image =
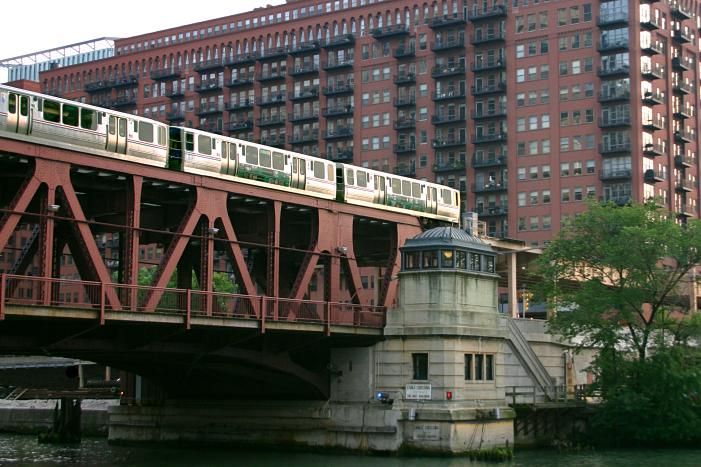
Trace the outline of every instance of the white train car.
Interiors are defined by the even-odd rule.
[[[153,120],[46,95],[2,85],[0,85],[0,135],[16,138],[29,138],[66,148],[108,156],[161,167],[165,167],[167,159],[167,125]]]

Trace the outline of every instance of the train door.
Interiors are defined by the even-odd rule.
[[[304,189],[306,185],[306,160],[292,156],[292,176],[290,184],[290,188]]]
[[[427,204],[426,208],[428,213],[437,213],[438,209],[437,200],[437,189],[434,187],[427,187]]]
[[[167,168],[173,170],[182,171],[183,153],[183,142],[182,140],[183,132],[180,128],[174,127],[170,127],[169,130],[168,153]]]
[[[127,132],[127,119],[110,115],[107,130],[107,139],[106,150],[112,152],[126,154]]]
[[[375,193],[373,202],[376,204],[386,205],[386,180],[384,176],[374,175],[374,187]]]
[[[228,169],[229,163],[229,156],[228,158],[229,150],[229,144],[223,141],[221,143],[221,149],[220,170],[220,174],[228,174],[229,168]]]
[[[29,97],[23,95],[10,92],[8,98],[8,111],[7,128],[11,131],[23,134],[29,134],[31,130],[31,118]]]

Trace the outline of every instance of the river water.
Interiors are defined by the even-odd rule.
[[[518,450],[513,461],[499,464],[482,462],[474,462],[460,458],[385,457],[292,452],[261,450],[235,450],[203,448],[182,448],[155,446],[112,446],[103,438],[84,439],[80,445],[70,446],[39,445],[35,436],[0,434],[0,466],[31,466],[35,467],[71,465],[76,466],[116,466],[144,467],[165,466],[205,466],[209,467],[228,466],[263,467],[483,467],[489,466],[550,467],[560,466],[575,467],[701,467],[701,449],[689,450],[652,450],[640,451],[628,450],[563,453],[541,450]]]

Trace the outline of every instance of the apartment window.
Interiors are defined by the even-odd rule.
[[[551,219],[552,219],[551,215],[544,215],[542,218],[542,229],[546,230],[551,228]]]
[[[587,160],[586,163],[586,172],[587,174],[591,174],[595,173],[595,160]]]
[[[573,191],[574,193],[574,200],[576,201],[580,201],[583,199],[583,195],[582,188],[580,187],[575,187]]]
[[[539,220],[538,216],[531,216],[529,220],[530,228],[530,230],[538,230],[539,228]]]
[[[561,163],[560,171],[560,175],[561,177],[565,177],[570,175],[570,164],[565,162],[566,163]]]
[[[412,353],[413,380],[428,380],[428,353]]]
[[[561,137],[560,140],[560,151],[569,151],[569,137]]]
[[[582,175],[582,163],[578,161],[577,162],[573,162],[573,175]]]
[[[541,117],[541,128],[545,129],[550,127],[550,125],[549,114],[542,114]]]
[[[570,200],[570,189],[568,188],[564,188],[562,189],[561,190],[561,202],[569,202]]]
[[[493,381],[495,373],[494,362],[494,355],[490,354],[465,354],[464,362],[465,372],[465,381]]]
[[[529,168],[529,178],[532,180],[534,180],[538,178],[538,168],[537,166],[533,166]]]
[[[526,193],[524,192],[519,192],[518,195],[518,206],[521,207],[525,207],[526,205]]]
[[[543,165],[541,168],[541,174],[542,178],[550,178],[551,174],[551,170],[550,165]]]
[[[525,57],[525,45],[523,44],[518,44],[516,47],[516,58],[521,58]]]
[[[541,140],[541,153],[544,154],[549,154],[550,152],[550,140],[548,139],[545,139]]]
[[[517,124],[516,128],[517,132],[521,132],[525,131],[526,127],[526,121],[525,117],[521,117],[517,119]]]
[[[538,192],[536,191],[531,191],[529,195],[529,204],[532,205],[537,205],[538,203]]]
[[[519,167],[517,170],[517,176],[518,180],[525,180],[526,178],[526,168],[524,167]]]
[[[550,203],[551,199],[551,194],[550,190],[543,190],[542,193],[542,201],[544,204],[549,203]]]
[[[587,197],[590,198],[594,198],[596,195],[596,190],[595,186],[588,186],[586,187],[587,193]]]

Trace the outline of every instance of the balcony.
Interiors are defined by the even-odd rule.
[[[603,156],[610,156],[628,153],[632,152],[631,151],[631,142],[626,142],[624,143],[601,143],[599,146],[599,153]]]
[[[641,66],[641,73],[642,77],[649,80],[656,79],[664,79],[666,74],[664,68],[658,64],[652,65],[645,65]]]
[[[431,44],[431,50],[436,52],[454,49],[461,49],[465,47],[465,41],[464,34],[458,34],[457,36],[444,38],[446,39],[436,41]]]
[[[136,96],[118,96],[115,100],[111,102],[111,107],[116,109],[121,108],[135,106],[137,101]]]
[[[455,137],[440,137],[438,136],[432,140],[432,147],[435,149],[440,149],[444,148],[461,146],[465,146],[466,142],[465,138]]]
[[[370,31],[371,36],[375,38],[375,39],[386,38],[395,36],[408,35],[409,31],[408,27],[403,24],[396,24],[398,25],[393,25],[379,28],[375,28]]]
[[[641,45],[641,52],[647,55],[656,55],[664,53],[664,44],[659,41],[655,41],[645,45]]]
[[[353,105],[349,104],[344,105],[342,103],[341,105],[331,106],[323,109],[322,113],[324,117],[329,117],[348,116],[353,115],[354,109]]]
[[[216,81],[209,82],[201,82],[199,86],[195,90],[199,93],[203,93],[221,91],[223,88],[223,83]]]
[[[691,10],[677,0],[673,0],[669,2],[669,5],[671,16],[680,21],[691,19],[693,14]]]
[[[599,128],[608,128],[624,126],[630,126],[631,122],[630,115],[613,115],[615,116],[604,117],[600,118],[598,124]]]
[[[171,89],[166,91],[165,95],[169,98],[176,98],[183,97],[185,94],[185,90],[181,88],[174,88],[176,89]]]
[[[337,149],[326,154],[326,159],[337,162],[343,162],[345,161],[349,162],[353,160],[353,148],[351,147],[341,149]]]
[[[150,71],[150,78],[155,81],[159,80],[163,80],[174,79],[180,77],[182,71],[180,67],[169,67]]]
[[[675,109],[674,110],[673,116],[678,119],[686,119],[694,117],[694,108],[687,104],[685,104]]]
[[[285,124],[286,120],[285,116],[279,114],[267,117],[262,117],[258,118],[256,122],[258,126],[263,127],[279,125]]]
[[[199,129],[207,132],[221,135],[222,134],[222,130],[216,122],[209,122],[201,125],[197,128]]]
[[[445,64],[443,65],[436,65],[432,67],[431,74],[432,78],[438,78],[457,75],[464,75],[466,71],[465,64]]]
[[[409,177],[415,177],[416,175],[416,169],[415,165],[399,165],[393,169],[393,173],[400,176]]]
[[[506,142],[507,138],[506,132],[499,132],[495,133],[490,133],[478,135],[473,135],[473,144],[497,143],[498,142]]]
[[[318,130],[314,130],[312,131],[296,133],[288,136],[288,144],[301,144],[307,142],[318,142]]]
[[[248,77],[243,77],[235,78],[226,83],[226,86],[230,88],[249,85],[253,84],[254,80],[252,76]]]
[[[654,118],[644,119],[643,118],[642,125],[643,128],[650,131],[661,130],[665,128],[665,123],[663,118],[659,117],[652,117]]]
[[[394,99],[394,106],[397,107],[414,106],[416,103],[416,99],[415,95],[406,95],[404,96],[399,96]]]
[[[606,67],[599,67],[597,73],[600,78],[607,78],[621,76],[627,76],[630,71],[629,65],[625,64],[616,64],[614,65],[610,65]]]
[[[449,87],[440,91],[434,91],[432,94],[432,101],[442,101],[456,99],[463,99],[467,96],[464,88],[455,88]]]
[[[507,190],[507,184],[505,180],[501,181],[493,181],[493,180],[482,184],[474,183],[472,186],[472,193],[491,193],[505,191]]]
[[[479,217],[483,217],[504,216],[508,215],[508,205],[495,205],[493,206],[476,206],[475,211]]]
[[[407,46],[402,46],[395,48],[393,52],[393,56],[398,59],[411,58],[415,56],[415,46],[412,44]]]
[[[285,79],[287,75],[286,71],[282,70],[277,71],[270,71],[261,73],[257,76],[257,80],[260,82],[268,81]]]
[[[681,204],[681,205],[677,207],[677,214],[682,217],[694,217],[696,212],[696,208],[692,205],[689,203],[685,203],[687,204]]]
[[[308,74],[318,73],[319,69],[319,65],[312,63],[305,64],[299,65],[287,71],[290,76],[299,76],[303,75]]]
[[[193,64],[193,70],[200,73],[204,72],[208,72],[218,70],[223,70],[225,66],[225,63],[223,59],[218,58],[216,59],[203,61]]]
[[[252,120],[248,119],[246,120],[234,121],[230,121],[228,125],[228,131],[235,131],[248,130],[253,128],[253,124]]]
[[[688,57],[673,57],[672,60],[672,66],[673,70],[682,72],[686,71],[690,71],[693,67],[693,61]]]
[[[471,94],[474,96],[491,94],[498,93],[506,93],[506,82],[501,81],[496,83],[490,84],[475,85],[471,86]]]
[[[484,109],[479,111],[475,109],[472,113],[472,119],[477,120],[483,119],[498,118],[506,117],[507,110],[505,105],[500,105],[493,108]]]
[[[433,165],[432,170],[437,173],[457,171],[462,171],[466,169],[466,165],[465,161],[454,160],[452,161],[442,161],[437,163]]]
[[[408,129],[415,128],[416,124],[416,120],[413,118],[401,118],[394,121],[393,128],[396,130],[403,130]]]
[[[640,24],[641,28],[647,30],[653,30],[660,29],[661,27],[658,18],[654,17],[655,16],[650,16],[650,18],[642,19],[641,18]]]
[[[460,123],[465,122],[466,119],[464,114],[439,114],[441,113],[431,116],[431,123],[434,125],[440,125]]]
[[[185,112],[181,110],[175,110],[177,111],[168,112],[166,115],[166,119],[170,122],[184,121],[185,119]]]
[[[327,140],[339,139],[344,138],[353,138],[353,127],[337,127],[334,129],[327,129],[325,135],[324,133],[324,138]]]
[[[327,86],[323,87],[323,94],[326,96],[346,94],[353,93],[353,87],[352,83],[338,82],[331,86]]]
[[[225,108],[230,111],[235,111],[240,110],[251,109],[254,104],[254,99],[242,99],[238,101],[232,101],[225,104]]]
[[[257,57],[258,59],[257,54],[253,53],[245,53],[241,54],[235,55],[226,60],[225,64],[229,66],[233,66],[256,62]]]
[[[488,155],[479,157],[475,154],[472,159],[472,167],[475,169],[479,169],[497,167],[503,166],[507,164],[507,158],[505,154],[499,155]]]
[[[695,164],[695,157],[689,156],[675,155],[674,160],[675,167],[682,169],[687,168],[692,168]]]
[[[499,59],[489,60],[483,60],[478,62],[474,62],[471,68],[473,72],[478,72],[495,70],[506,69],[506,61],[503,57]]]
[[[496,5],[489,7],[480,8],[475,5],[472,10],[468,15],[468,20],[472,22],[477,22],[486,20],[499,18],[503,18],[507,16],[507,10],[505,5]]]
[[[598,101],[602,103],[606,102],[623,101],[629,100],[631,95],[629,89],[617,88],[606,88],[600,92],[598,97]]]
[[[95,92],[104,90],[109,89],[123,87],[134,86],[138,84],[138,78],[135,76],[122,76],[124,77],[117,78],[110,80],[105,80],[88,83],[84,84],[84,90],[87,92]]]
[[[657,144],[652,143],[648,143],[643,146],[642,150],[644,156],[653,158],[665,154],[666,150],[665,150],[664,146]]]
[[[343,60],[337,61],[329,61],[324,65],[323,70],[328,71],[337,70],[347,68],[352,68],[355,61],[351,58]]]
[[[438,16],[434,17],[428,19],[428,26],[433,29],[438,29],[446,27],[458,26],[462,26],[466,24],[464,17],[460,14],[455,13],[451,15]]]
[[[415,73],[411,72],[400,72],[394,76],[394,84],[401,85],[412,84],[416,82],[416,77]]]
[[[393,152],[396,154],[403,154],[412,153],[416,151],[416,147],[415,142],[401,142],[393,145]]]
[[[672,87],[673,92],[676,94],[683,95],[687,95],[692,93],[692,87],[690,84],[683,82],[673,82]]]
[[[694,184],[691,180],[683,179],[678,179],[677,181],[676,179],[675,190],[678,192],[691,192],[695,189],[695,185]]]
[[[319,115],[318,111],[308,111],[306,112],[297,112],[292,114],[288,116],[290,122],[300,122],[318,120]]]
[[[311,86],[300,89],[293,92],[289,93],[289,100],[301,100],[308,99],[317,98],[319,94],[319,89],[318,85],[314,85],[316,86]]]
[[[665,97],[663,93],[658,90],[654,92],[646,92],[643,96],[642,100],[644,104],[649,105],[660,105],[665,103]]]
[[[606,16],[597,17],[597,26],[602,27],[606,27],[623,26],[628,24],[629,16],[628,11],[616,11],[608,13]]]
[[[602,41],[598,43],[597,50],[600,52],[608,52],[621,51],[628,50],[629,44],[627,39],[620,39],[614,40]]]
[[[260,106],[264,106],[280,104],[286,102],[286,91],[278,91],[267,95],[263,95],[263,96],[257,99],[257,104]]]
[[[674,29],[672,37],[674,41],[680,44],[684,44],[692,42],[693,38],[693,36],[687,31],[680,29]]]
[[[631,178],[631,169],[602,169],[599,175],[599,180],[604,181],[623,180]]]
[[[680,143],[692,143],[694,139],[694,134],[691,132],[684,130],[678,130],[674,132],[674,138],[675,142]]]
[[[321,44],[323,48],[330,48],[348,46],[355,44],[355,38],[353,34],[343,34],[332,37]]]
[[[656,171],[652,169],[649,169],[644,172],[644,182],[647,183],[652,184],[660,182],[664,182],[666,178],[666,174],[661,171]]]
[[[472,39],[472,45],[476,46],[479,45],[483,45],[496,42],[503,42],[505,39],[505,32],[502,30],[489,33],[485,32],[474,32]]]
[[[223,112],[224,108],[223,106],[216,104],[211,105],[207,105],[198,107],[195,112],[199,116],[204,116],[209,115],[218,114]]]
[[[288,48],[283,46],[282,47],[278,47],[265,50],[266,51],[256,58],[260,61],[285,57],[288,55]]]
[[[300,42],[295,46],[288,49],[288,53],[291,55],[301,55],[306,53],[315,52],[320,49],[320,41],[312,40],[314,41]]]
[[[279,135],[265,136],[260,138],[259,143],[264,145],[282,148],[284,148],[285,144],[285,138],[284,134]]]

